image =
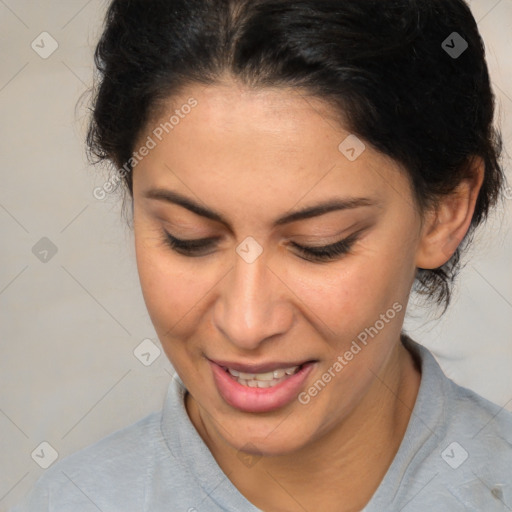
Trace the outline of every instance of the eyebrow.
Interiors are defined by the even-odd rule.
[[[278,226],[301,220],[317,217],[333,211],[346,210],[353,209],[365,206],[373,206],[378,203],[370,198],[360,197],[348,197],[344,198],[334,198],[288,213],[274,221],[274,226]],[[205,207],[185,196],[175,191],[159,188],[147,190],[142,196],[146,198],[163,201],[169,203],[181,206],[198,215],[221,223],[227,226],[230,226],[229,222],[219,213]]]

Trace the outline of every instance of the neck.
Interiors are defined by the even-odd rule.
[[[257,507],[268,512],[289,512],[302,509],[347,512],[361,510],[371,498],[385,475],[403,439],[416,399],[421,379],[421,375],[413,358],[402,344],[398,343],[386,366],[375,378],[371,387],[360,404],[340,425],[315,441],[290,454],[262,458],[257,464],[249,468],[240,463],[236,450],[228,445],[204,422],[197,404],[190,395],[186,395],[186,406],[192,422],[209,448],[220,467],[242,494]]]

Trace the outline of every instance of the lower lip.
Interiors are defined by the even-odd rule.
[[[218,365],[210,361],[215,383],[220,394],[227,404],[235,408],[245,412],[252,412],[256,413],[273,411],[286,405],[296,398],[304,384],[306,379],[312,370],[315,364],[314,362],[309,362],[303,365],[297,373],[290,376],[285,380],[270,388],[255,388],[242,385],[232,378],[228,372]]]

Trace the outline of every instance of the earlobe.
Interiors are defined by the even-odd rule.
[[[445,264],[452,256],[464,238],[470,226],[479,192],[484,179],[485,165],[480,156],[473,159],[471,176],[463,180],[452,194],[439,199],[437,206],[427,213],[416,256],[416,268],[433,269],[438,268]]]

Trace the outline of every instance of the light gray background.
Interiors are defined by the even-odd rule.
[[[61,458],[160,408],[173,369],[163,354],[147,367],[134,356],[134,350],[146,337],[159,344],[147,314],[138,283],[132,236],[121,217],[119,200],[115,194],[100,202],[92,196],[93,188],[105,182],[105,174],[87,165],[84,152],[87,103],[74,112],[80,94],[92,84],[93,47],[100,33],[106,1],[63,0],[57,1],[0,0],[0,40],[2,60],[0,71],[1,164],[0,201],[0,332],[2,349],[0,363],[0,511],[5,511],[22,497],[44,470],[30,456],[42,442],[48,442]],[[414,338],[432,349],[448,376],[512,411],[512,188],[501,212],[489,222],[489,230],[480,235],[460,279],[452,307],[440,322],[429,319],[428,310],[412,309],[407,323]],[[486,44],[493,83],[499,104],[499,118],[507,148],[512,148],[512,0],[472,0],[471,6]],[[42,59],[30,45],[44,30],[50,33],[60,46],[48,59]],[[45,264],[32,253],[32,248],[42,237],[48,237],[59,251]],[[512,183],[510,159],[506,160],[507,174]]]

